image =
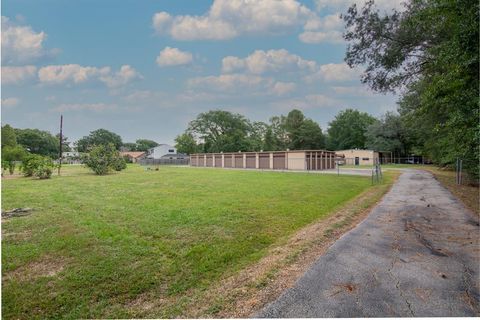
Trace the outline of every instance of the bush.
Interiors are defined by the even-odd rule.
[[[22,171],[25,177],[35,176],[41,179],[47,179],[51,178],[55,165],[50,157],[42,156],[38,155],[30,154],[24,160],[22,164]]]
[[[51,176],[55,167],[55,165],[50,157],[42,157],[42,158],[38,163],[38,165],[34,172],[35,176],[36,176],[41,179],[47,179],[51,178]]]
[[[127,168],[127,165],[125,159],[122,157],[118,157],[114,160],[113,167],[115,171],[119,171],[123,170]]]
[[[43,157],[39,155],[33,154],[28,154],[24,159],[22,163],[21,169],[25,177],[30,177],[34,175],[35,173],[36,167],[37,169],[39,165],[42,160]]]
[[[23,147],[19,146],[10,147],[12,146],[6,146],[2,148],[2,167],[10,169],[9,170],[9,174],[13,174],[15,169],[16,163],[16,161],[22,161],[24,157],[25,157],[27,153]]]
[[[120,171],[126,168],[126,163],[115,148],[113,144],[107,145],[98,145],[93,147],[89,153],[85,155],[83,159],[83,163],[89,168],[97,175],[104,175],[113,170]]]

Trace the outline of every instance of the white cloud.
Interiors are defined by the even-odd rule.
[[[61,112],[74,111],[88,111],[101,112],[105,111],[114,110],[118,108],[117,105],[113,104],[98,103],[95,103],[91,104],[62,104],[50,110],[53,111]]]
[[[123,86],[136,79],[140,79],[142,78],[141,74],[132,67],[128,65],[123,65],[118,72],[114,74],[102,75],[100,77],[100,81],[104,82],[109,88],[115,88]]]
[[[28,65],[26,66],[16,67],[2,66],[1,71],[1,76],[2,84],[6,85],[11,84],[19,84],[35,78],[37,69],[34,65]]]
[[[137,78],[141,78],[141,76],[135,69],[128,65],[123,65],[118,72],[112,74],[110,67],[102,67],[100,68],[87,66],[83,66],[76,64],[71,64],[67,65],[51,65],[40,68],[38,72],[39,81],[44,84],[67,84],[72,83],[76,84],[83,83],[94,80],[98,80],[106,84],[108,87],[113,88],[122,86]]]
[[[137,90],[132,93],[124,97],[124,101],[125,100],[129,102],[137,102],[141,100],[146,100],[152,97],[153,95],[153,93],[151,91],[147,90]]]
[[[284,49],[278,50],[270,50],[266,51],[260,50],[256,50],[250,55],[243,59],[232,56],[225,57],[222,61],[222,71],[227,73],[244,69],[253,74],[262,74],[266,72],[293,71],[303,70],[314,71],[316,67],[316,61],[304,60],[300,56],[290,53]]]
[[[232,94],[239,94],[243,95],[248,92],[251,95],[273,95],[280,96],[288,94],[292,92],[297,88],[294,82],[286,82],[276,81],[269,77],[263,77],[258,75],[248,74],[237,74],[224,74],[217,76],[196,77],[188,80],[189,92],[188,97],[200,97],[204,100],[212,100],[213,96],[207,92],[214,92],[219,97],[226,98]],[[199,92],[195,89],[200,89],[200,92]]]
[[[166,47],[166,48],[162,50],[156,60],[157,64],[161,67],[170,66],[175,66],[188,64],[192,62],[193,58],[191,53],[184,51],[182,51],[177,48]]]
[[[344,42],[342,34],[342,33],[343,32],[339,31],[332,30],[327,32],[319,31],[306,31],[299,35],[299,38],[302,42],[312,44],[325,43],[323,42],[330,43],[342,43]]]
[[[327,82],[343,82],[359,80],[362,73],[362,71],[357,68],[353,69],[349,67],[346,63],[342,63],[336,64],[332,63],[330,64],[321,65],[316,73],[305,77],[306,83],[311,83],[317,80],[321,80]]]
[[[100,68],[94,67],[86,67],[76,64],[69,64],[67,65],[52,65],[40,68],[38,73],[39,79],[41,83],[54,84],[58,84],[70,82],[77,83],[82,83],[102,75],[107,75],[111,72],[109,67]]]
[[[36,32],[29,26],[23,26],[13,23],[8,17],[2,16],[1,21],[2,33],[1,31],[2,63],[5,64],[27,63],[43,57],[49,54],[49,52],[43,48],[43,44],[47,36],[45,32]]]
[[[234,91],[247,88],[259,90],[271,84],[271,79],[266,79],[260,76],[255,75],[237,74],[223,74],[225,75],[215,76],[197,77],[188,80],[188,85],[192,87],[205,89],[213,91]]]
[[[311,44],[325,43],[338,44],[346,43],[343,38],[344,27],[344,23],[340,16],[341,13],[346,13],[348,8],[355,2],[359,8],[363,7],[367,0],[317,0],[316,2],[317,14],[312,14],[305,24],[304,27],[304,31],[299,36],[300,41]],[[403,7],[401,4],[402,0],[375,0],[375,6],[381,11],[389,11],[393,9],[401,10]]]
[[[214,0],[208,12],[201,16],[172,16],[165,12],[156,13],[153,18],[153,26],[157,33],[162,34],[167,34],[177,40],[222,40],[231,39],[243,34],[270,33],[280,33],[303,24],[312,13],[308,8],[302,5],[297,0],[264,0],[260,1],[242,0]]]
[[[1,99],[1,106],[4,107],[13,107],[17,105],[20,101],[19,99],[14,97],[10,97],[10,98]]]
[[[315,16],[308,20],[304,26],[304,32],[299,35],[299,39],[303,42],[312,44],[325,42],[330,43],[342,43],[344,42],[342,34],[343,34],[344,25],[343,21],[340,17],[340,13],[336,13],[321,17]]]
[[[161,33],[166,32],[169,27],[169,26],[172,21],[172,17],[166,12],[160,12],[155,14],[152,20],[154,29],[158,32]]]
[[[277,82],[273,85],[272,90],[272,92],[277,95],[281,96],[292,92],[296,89],[296,87],[295,83],[291,82]]]

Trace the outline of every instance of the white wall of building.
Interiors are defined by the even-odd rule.
[[[164,144],[162,144],[149,150],[149,153],[148,158],[159,159],[165,156],[176,154],[177,152],[176,148],[170,145]]]

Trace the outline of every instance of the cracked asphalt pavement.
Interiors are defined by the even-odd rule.
[[[254,317],[275,318],[280,317],[295,318],[318,317],[422,317],[480,316],[480,310],[480,245],[480,233],[478,216],[468,212],[451,193],[439,184],[430,173],[418,170],[406,170],[387,194],[364,221],[333,244],[296,283],[293,288],[287,290],[276,300]]]

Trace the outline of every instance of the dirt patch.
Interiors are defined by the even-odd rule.
[[[10,272],[5,273],[3,276],[3,281],[7,280],[29,281],[37,279],[41,277],[53,277],[63,271],[67,264],[66,260],[62,257],[53,257],[49,256],[22,266]]]

